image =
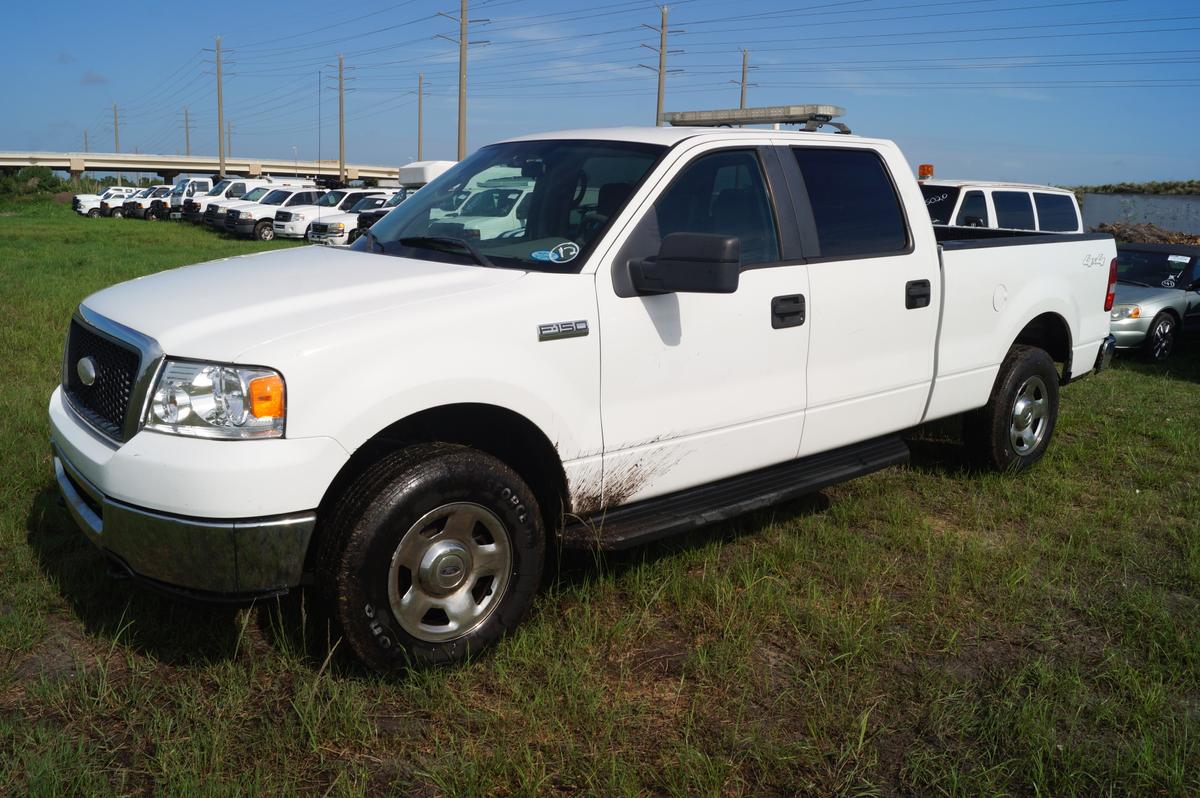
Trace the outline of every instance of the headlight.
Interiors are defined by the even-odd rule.
[[[329,225],[329,232],[336,232],[340,233],[345,231],[345,227],[344,223],[333,223]]]
[[[1114,306],[1111,312],[1111,320],[1117,321],[1129,318],[1135,319],[1140,317],[1141,313],[1140,305],[1121,304]]]
[[[202,362],[167,360],[152,395],[145,426],[156,431],[207,438],[239,439],[283,437],[286,412],[284,383],[280,374],[268,369]]]
[[[291,216],[291,221],[302,222],[306,220],[306,216],[301,213],[292,213]]]
[[[227,209],[219,207],[215,210],[215,214],[219,216],[227,213]]]

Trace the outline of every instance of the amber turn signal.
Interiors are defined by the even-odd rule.
[[[284,385],[281,377],[277,375],[270,375],[254,378],[248,385],[249,404],[252,415],[259,418],[282,418],[285,410],[284,391]]]

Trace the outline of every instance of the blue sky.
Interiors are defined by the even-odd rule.
[[[898,140],[912,164],[933,162],[939,176],[1068,184],[1200,178],[1200,3],[1195,0],[934,0],[741,0],[684,0],[670,5],[670,50],[666,110],[736,107],[742,47],[750,51],[749,105],[818,102],[844,106],[854,132]],[[0,149],[81,150],[85,128],[93,150],[113,150],[112,102],[120,108],[122,151],[183,152],[183,107],[190,109],[192,152],[217,151],[213,39],[220,34],[227,52],[225,103],[236,155],[337,158],[337,100],[333,66],[340,52],[347,62],[347,160],[395,165],[416,157],[416,74],[426,75],[424,157],[453,159],[456,149],[457,47],[437,35],[457,36],[457,24],[436,12],[458,13],[457,3],[424,1],[336,3],[298,0],[285,3],[24,3],[10,7],[0,65],[9,76],[0,128]],[[470,68],[469,149],[508,136],[540,130],[654,122],[656,82],[653,66],[657,42],[658,6],[641,0],[597,0],[589,5],[536,0],[474,0],[469,17],[491,20],[473,25]]]

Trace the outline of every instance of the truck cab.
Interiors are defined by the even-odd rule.
[[[211,178],[205,177],[181,177],[176,180],[162,211],[170,219],[181,219],[183,215],[183,205],[185,201],[198,195],[204,196],[212,189],[213,185]]]
[[[1083,233],[1083,228],[1078,203],[1072,191],[1051,186],[999,182],[925,179],[919,182],[932,221],[936,225],[1034,231],[1049,233]]]

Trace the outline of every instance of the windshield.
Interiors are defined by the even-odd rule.
[[[321,199],[316,203],[317,207],[336,207],[346,195],[346,191],[330,191],[321,197]]]
[[[1190,256],[1165,252],[1142,251],[1121,249],[1118,253],[1118,282],[1135,285],[1154,287],[1175,288],[1190,262]]]
[[[494,265],[516,268],[565,271],[584,261],[590,249],[667,148],[660,145],[609,141],[568,140],[514,141],[485,147],[446,172],[406,200],[371,228],[371,235],[357,240],[354,249],[454,263]],[[469,214],[465,203],[456,216],[446,213],[461,198],[496,192],[481,204],[487,213]],[[521,181],[522,187],[492,189],[495,180]],[[457,242],[468,241],[473,252]]]
[[[390,198],[381,206],[385,208],[391,208],[401,204],[408,195],[406,191],[402,189]]]
[[[156,197],[160,197],[167,196],[171,190],[170,187],[160,187],[153,190],[153,193],[149,196]]]
[[[951,224],[951,216],[960,191],[958,187],[951,187],[921,184],[921,189],[933,224]]]
[[[154,189],[152,188],[148,188],[140,191],[134,195],[134,198],[140,198],[149,197]]]
[[[259,187],[252,190],[241,197],[239,201],[250,202],[255,202],[265,196],[269,190],[267,187]]]
[[[349,212],[356,213],[380,207],[383,203],[384,198],[377,196],[368,196],[362,198],[351,207]]]
[[[227,188],[231,185],[231,181],[227,180],[223,180],[219,182],[211,189],[207,192],[206,196],[221,196]]]
[[[296,192],[282,189],[277,189],[268,193],[261,203],[263,205],[281,205]]]

